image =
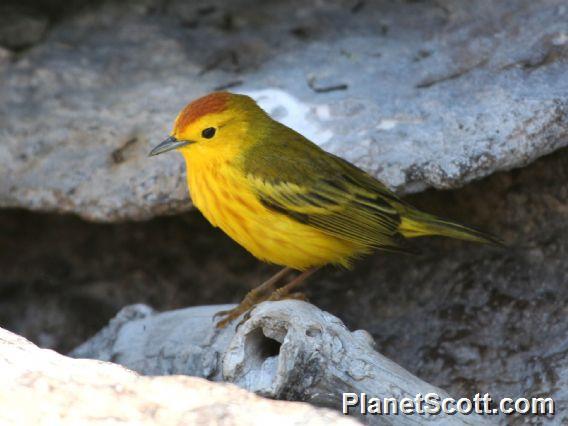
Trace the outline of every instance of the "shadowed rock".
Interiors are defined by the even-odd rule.
[[[188,101],[221,86],[254,95],[271,113],[331,151],[359,165],[402,193],[431,187],[452,188],[493,172],[523,165],[568,143],[568,46],[567,9],[564,0],[539,1],[467,2],[366,2],[355,6],[342,2],[268,2],[261,5],[243,0],[202,5],[179,1],[130,6],[123,3],[94,8],[60,22],[52,28],[46,40],[13,61],[0,61],[0,206],[75,213],[92,220],[140,219],[190,209],[181,160],[176,154],[148,160],[146,153],[165,137],[178,110]]]
[[[568,393],[568,287],[565,282],[568,275],[568,149],[564,149],[520,170],[500,173],[455,191],[430,191],[410,197],[412,203],[424,209],[486,229],[503,237],[508,246],[504,250],[443,239],[425,239],[414,242],[421,255],[403,256],[379,252],[356,263],[353,271],[323,269],[307,283],[306,291],[311,303],[337,316],[352,329],[365,329],[373,336],[377,350],[418,377],[457,396],[472,396],[479,392],[488,392],[495,398],[552,396],[557,404],[556,424],[566,424]],[[274,273],[276,268],[258,262],[220,231],[212,228],[197,212],[140,223],[108,224],[87,223],[75,217],[15,211],[0,212],[0,271],[0,324],[44,346],[66,352],[99,330],[125,305],[142,302],[162,311],[197,305],[239,302],[248,290]],[[508,418],[510,424],[526,425],[526,417]]]

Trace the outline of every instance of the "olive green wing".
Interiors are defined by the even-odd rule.
[[[288,216],[299,222],[312,226],[336,237],[365,246],[394,250],[401,250],[398,228],[401,220],[395,205],[402,202],[382,184],[361,170],[347,162],[326,152],[300,135],[292,131],[294,135],[277,144],[266,141],[249,149],[244,157],[243,168],[249,184],[263,205],[272,210]]]

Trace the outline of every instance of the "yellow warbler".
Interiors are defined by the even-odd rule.
[[[317,268],[327,264],[349,265],[352,260],[373,250],[406,251],[401,242],[406,238],[437,235],[483,243],[500,244],[498,239],[486,233],[419,211],[398,197],[372,176],[346,161],[325,151],[295,131],[274,120],[249,97],[225,92],[215,92],[189,103],[176,118],[171,136],[152,150],[150,156],[176,149],[181,152],[186,162],[188,184],[193,202],[214,227],[219,227],[258,259],[285,266],[284,270],[249,293],[237,308],[223,313],[225,317],[217,326],[223,326],[261,301],[300,296],[291,291]],[[304,272],[284,286],[276,287],[294,269]]]

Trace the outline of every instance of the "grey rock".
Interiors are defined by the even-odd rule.
[[[450,397],[447,392],[421,380],[374,350],[371,337],[363,330],[349,331],[338,318],[304,301],[285,300],[277,302],[265,302],[256,307],[246,316],[221,329],[215,327],[215,313],[232,308],[236,305],[210,305],[193,307],[154,314],[146,305],[133,305],[126,307],[102,330],[71,353],[73,357],[112,361],[145,375],[186,375],[233,383],[247,390],[272,399],[300,400],[316,405],[342,410],[343,393],[365,394],[377,398],[414,398],[418,395],[437,394],[441,399]],[[386,417],[361,415],[360,408],[351,407],[347,413],[368,425],[379,425],[414,426],[429,421],[448,426],[498,424],[498,418],[478,415],[414,413]]]
[[[376,344],[376,350],[422,379],[457,396],[471,396],[478,392],[489,392],[493,398],[553,396],[557,412],[550,424],[564,425],[568,420],[568,209],[568,151],[567,147],[522,169],[498,174],[454,191],[428,191],[408,197],[410,202],[429,211],[474,225],[504,237],[508,248],[501,250],[451,240],[421,239],[414,243],[421,256],[402,256],[380,252],[356,262],[352,271],[324,269],[312,278],[305,289],[311,303],[341,319],[349,328],[369,330]],[[246,292],[274,273],[275,269],[256,260],[219,231],[214,229],[196,212],[139,222],[112,224],[89,223],[72,216],[0,210],[0,324],[40,344],[66,353],[102,328],[125,305],[145,302],[160,311],[210,304],[238,303]],[[510,425],[541,424],[542,418],[520,416],[507,419]],[[133,309],[112,326],[119,326],[121,321],[150,314],[142,309]]]
[[[12,55],[10,51],[4,48],[0,47],[0,68],[8,64],[12,57]]]
[[[357,164],[403,194],[428,188],[452,188],[497,171],[518,167],[568,144],[568,8],[564,0],[400,2],[264,2],[244,0],[233,2],[158,2],[108,4],[65,20],[52,29],[47,39],[13,62],[0,68],[0,206],[75,213],[92,220],[111,221],[146,218],[190,209],[181,159],[173,154],[148,160],[146,153],[166,135],[177,112],[187,101],[222,86],[253,95],[275,116],[333,152]]]
[[[39,42],[44,36],[48,28],[49,20],[47,16],[26,8],[7,4],[9,5],[0,5],[0,45],[11,50],[18,50],[27,48]]]

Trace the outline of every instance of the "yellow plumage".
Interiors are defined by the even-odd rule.
[[[193,202],[213,226],[219,227],[227,234],[256,257],[265,261],[301,270],[330,263],[335,263],[347,266],[349,258],[356,252],[366,252],[365,248],[332,236],[310,226],[300,223],[289,217],[270,210],[261,203],[255,193],[251,190],[251,186],[261,186],[262,182],[253,183],[243,175],[241,171],[222,159],[209,158],[203,165],[203,157],[186,155],[188,184]]]
[[[191,103],[177,117],[172,136],[155,150],[159,153],[176,147],[186,160],[188,184],[194,204],[213,225],[220,228],[255,256],[262,260],[300,270],[330,264],[349,266],[351,260],[376,248],[397,251],[406,251],[401,244],[402,239],[428,235],[440,235],[480,242],[498,243],[492,236],[418,211],[399,198],[378,181],[353,165],[323,150],[293,130],[273,120],[248,97],[226,93],[214,93]]]
[[[238,307],[226,313],[227,317],[217,325],[222,327],[261,300],[277,300],[283,297],[294,297],[292,290],[316,268],[328,264],[349,266],[352,260],[373,250],[406,251],[402,241],[406,238],[437,235],[499,245],[499,240],[488,234],[419,211],[399,198],[373,177],[344,160],[326,152],[293,130],[273,120],[249,97],[224,93],[213,93],[188,104],[177,117],[171,136],[151,152],[152,156],[177,148],[186,160],[188,185],[194,204],[214,226],[219,227],[258,259],[299,270],[308,270],[279,290],[274,287],[284,276],[285,270],[251,292]]]

